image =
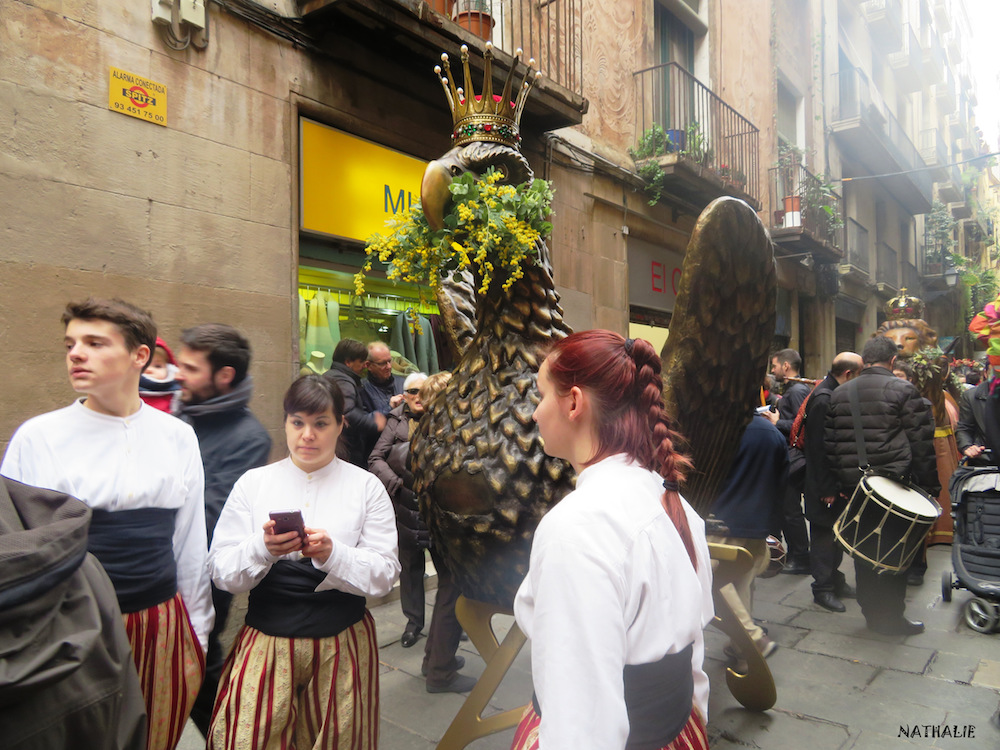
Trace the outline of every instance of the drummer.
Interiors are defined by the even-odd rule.
[[[893,367],[898,351],[896,344],[886,336],[875,336],[867,342],[862,353],[864,368],[859,375],[833,391],[825,423],[825,434],[831,466],[836,475],[841,495],[850,497],[861,476],[862,463],[907,479],[935,497],[939,489],[933,443],[934,425],[930,408],[912,384],[893,375]],[[878,573],[863,561],[855,559],[857,599],[871,631],[889,635],[912,635],[924,631],[923,623],[904,618],[907,571],[896,574]],[[862,430],[856,431],[851,401],[855,393]],[[898,540],[884,540],[885,547]],[[860,432],[864,446],[857,444]],[[862,451],[868,460],[862,461]]]

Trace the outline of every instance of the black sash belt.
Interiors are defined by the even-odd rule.
[[[693,646],[689,645],[680,652],[666,655],[657,662],[638,665],[626,665],[623,670],[624,692],[630,730],[625,750],[658,750],[669,744],[680,734],[690,717],[693,701],[693,676],[691,666]],[[533,693],[532,702],[535,713],[541,718],[542,712],[536,696]]]
[[[312,559],[304,558],[295,562],[284,560],[278,561],[256,587],[250,591],[246,624],[270,636],[288,638],[325,638],[335,636],[363,619],[366,609],[366,601],[364,597],[333,589],[318,592],[314,589],[326,578],[326,574],[312,566]]]
[[[113,583],[122,613],[134,613],[169,600],[177,593],[176,566],[173,549],[176,509],[152,508],[118,511],[93,510],[89,533],[88,550],[98,558]]]

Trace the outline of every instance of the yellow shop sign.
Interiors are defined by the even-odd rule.
[[[419,201],[420,184],[427,162],[300,117],[301,229],[363,241],[376,232],[383,232],[387,220]]]
[[[111,67],[109,83],[109,101],[108,108],[114,111],[164,126],[167,124],[167,89],[164,85],[124,71]]]

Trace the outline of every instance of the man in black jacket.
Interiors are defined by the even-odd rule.
[[[802,509],[802,495],[804,475],[804,462],[801,452],[794,448],[789,448],[790,469],[784,497],[781,528],[787,547],[787,563],[782,573],[804,575],[810,572],[809,537]],[[793,349],[785,349],[773,354],[771,362],[771,373],[778,382],[786,386],[777,406],[777,420],[771,419],[787,442],[796,415],[811,390],[809,386],[798,380],[802,362],[799,353]]]
[[[346,452],[344,457],[352,463],[367,470],[369,455],[387,422],[386,416],[375,410],[370,398],[364,392],[361,375],[365,368],[369,350],[361,341],[347,338],[340,341],[333,352],[331,369],[322,375],[337,384],[344,396],[344,412],[346,423],[340,439]]]
[[[989,445],[987,423],[987,408],[989,404],[989,389],[990,383],[988,378],[984,378],[978,385],[963,392],[960,401],[960,414],[955,433],[958,449],[966,457],[972,459],[977,458]]]
[[[248,408],[253,391],[252,377],[248,373],[252,353],[247,339],[235,328],[222,324],[204,324],[182,331],[177,380],[181,383],[181,401],[177,415],[192,426],[198,438],[205,474],[205,498],[208,541],[210,546],[216,524],[234,484],[247,470],[265,465],[271,450],[270,435]],[[207,735],[217,688],[225,658],[218,638],[224,630],[233,596],[212,585],[212,596],[216,614],[215,624],[209,636],[205,678],[190,717],[202,733]]]
[[[876,336],[866,343],[862,355],[865,368],[859,375],[832,392],[825,423],[825,435],[830,462],[841,494],[849,498],[862,474],[861,449],[857,441],[851,402],[851,393],[857,395],[864,448],[869,466],[912,480],[934,497],[939,488],[933,443],[934,425],[930,408],[912,384],[892,374],[892,365],[898,351],[895,342],[883,336]],[[884,634],[915,634],[924,631],[923,623],[904,618],[907,574],[878,574],[866,563],[855,560],[857,598],[870,630]]]
[[[811,541],[810,558],[811,573],[814,579],[812,586],[814,602],[833,612],[845,612],[846,608],[840,598],[853,596],[854,592],[839,569],[844,551],[837,545],[833,532],[834,522],[846,505],[846,499],[840,496],[836,475],[832,472],[827,456],[824,433],[826,416],[834,389],[861,373],[862,357],[854,352],[844,352],[836,356],[826,377],[812,392],[805,407],[804,432],[804,451],[806,462],[804,491],[806,516],[809,520]]]

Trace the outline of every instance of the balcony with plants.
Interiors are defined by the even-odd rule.
[[[583,95],[583,0],[424,0],[296,0],[304,29],[315,38],[318,47],[337,44],[336,57],[350,56],[352,50],[378,50],[382,61],[395,61],[414,69],[426,64],[430,71],[440,60],[441,51],[447,51],[454,59],[461,44],[470,46],[472,69],[482,76],[481,52],[486,41],[493,43],[497,91],[517,49],[523,49],[519,74],[526,70],[524,62],[533,57],[544,75],[535,86],[525,108],[525,117],[536,129],[549,130],[581,123],[588,104]],[[428,90],[413,92],[422,99],[440,95],[440,86],[430,73]],[[425,83],[417,78],[406,85],[419,88]]]
[[[768,170],[770,197],[770,205],[774,207],[770,229],[772,238],[779,250],[791,254],[812,253],[817,262],[839,262],[843,257],[843,229],[842,200],[829,181],[816,176],[801,164],[802,153],[799,149],[783,144],[779,150],[778,164]]]
[[[672,203],[700,212],[711,200],[726,194],[745,200],[758,211],[760,206],[758,147],[759,133],[754,125],[678,64],[668,63],[636,72],[634,77],[637,87],[636,144],[630,151],[638,172],[645,182],[651,206],[668,195]]]

